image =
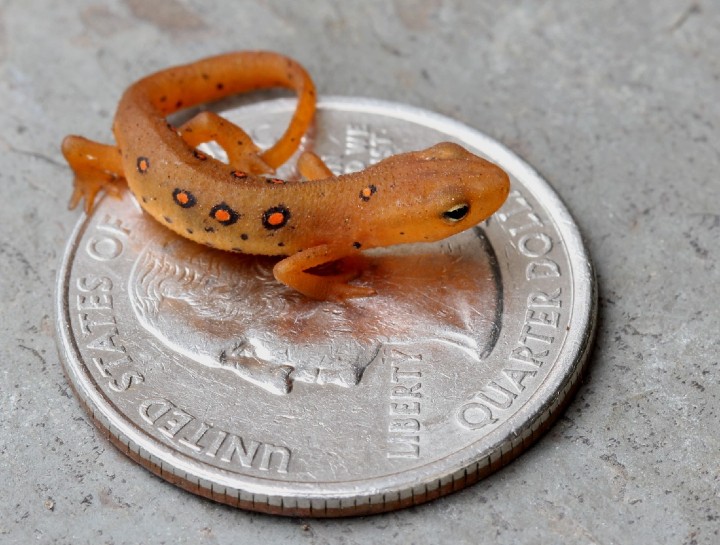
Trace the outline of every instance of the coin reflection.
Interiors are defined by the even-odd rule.
[[[491,352],[499,333],[502,299],[500,278],[494,252],[479,227],[437,244],[401,246],[383,250],[366,257],[364,272],[356,281],[374,286],[379,295],[341,303],[313,301],[273,280],[272,267],[278,259],[219,252],[194,244],[148,222],[147,233],[128,282],[132,306],[142,326],[170,349],[206,367],[217,369],[217,381],[228,380],[228,371],[268,391],[280,394],[289,392],[294,381],[349,387],[358,384],[364,371],[385,345],[436,342],[455,356],[479,363]]]

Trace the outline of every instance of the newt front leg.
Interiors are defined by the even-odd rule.
[[[375,295],[377,291],[368,287],[351,285],[346,282],[358,275],[357,270],[351,270],[337,274],[325,275],[318,275],[306,272],[309,269],[344,258],[348,257],[347,265],[352,265],[352,258],[359,257],[359,252],[349,254],[346,248],[326,244],[322,244],[296,253],[278,262],[273,269],[274,276],[279,281],[311,298],[319,300],[338,300]]]

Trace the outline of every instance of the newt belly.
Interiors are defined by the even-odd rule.
[[[351,284],[353,256],[364,249],[420,241],[436,241],[469,228],[490,216],[502,205],[509,191],[509,177],[497,166],[453,143],[443,142],[428,149],[396,155],[356,173],[334,176],[317,155],[305,151],[298,160],[298,168],[305,181],[284,181],[271,174],[295,153],[315,114],[315,87],[306,71],[296,61],[271,52],[239,52],[204,59],[188,65],[171,68],[146,77],[128,88],[120,101],[113,125],[117,146],[103,145],[78,136],[66,136],[61,149],[75,173],[75,187],[70,206],[84,200],[86,212],[91,211],[97,191],[116,193],[123,179],[148,214],[180,235],[207,246],[235,252],[288,256],[277,263],[273,271],[276,279],[315,299],[341,299],[373,295],[372,288]],[[181,109],[243,92],[277,86],[295,89],[299,102],[287,130],[273,147],[261,151],[241,128],[212,112],[202,112],[178,128],[169,125],[165,117]],[[196,146],[214,140],[228,153],[229,165],[203,154]],[[317,275],[308,270],[339,259],[348,265],[335,274]]]

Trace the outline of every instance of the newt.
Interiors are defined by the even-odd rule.
[[[126,89],[119,103],[112,127],[117,146],[101,144],[75,135],[65,137],[61,150],[75,174],[70,209],[84,201],[85,212],[90,213],[99,190],[116,195],[125,182],[143,209],[156,220],[182,236],[210,247],[249,254],[284,256],[273,268],[274,278],[311,298],[337,300],[374,295],[374,288],[349,283],[357,276],[361,250],[404,243],[438,241],[471,227],[491,216],[504,203],[509,191],[509,177],[500,167],[448,141],[423,150],[397,154],[359,172],[335,176],[316,153],[305,151],[299,157],[297,167],[304,181],[287,181],[273,176],[273,172],[296,152],[315,115],[316,89],[306,70],[294,60],[273,52],[249,51],[221,55],[166,69],[141,79]],[[167,116],[179,110],[239,93],[274,87],[290,88],[299,96],[296,110],[282,137],[271,147],[262,151],[243,129],[209,110],[200,113],[177,128],[167,123]],[[199,151],[197,145],[214,140],[226,151],[229,163],[221,162]],[[321,275],[317,268],[335,262],[344,266]]]

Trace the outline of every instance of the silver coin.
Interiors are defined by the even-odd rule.
[[[290,515],[335,516],[380,512],[420,503],[464,487],[505,464],[535,440],[559,412],[576,385],[591,342],[597,309],[594,271],[575,224],[556,194],[529,166],[493,139],[448,118],[407,106],[360,99],[326,98],[320,102],[316,127],[306,141],[337,173],[357,170],[397,152],[423,148],[444,140],[457,141],[502,166],[511,176],[512,191],[504,207],[484,224],[439,243],[401,246],[369,252],[361,282],[377,288],[378,296],[339,303],[311,301],[272,280],[271,258],[225,254],[183,240],[144,215],[132,196],[103,199],[92,216],[81,218],[68,245],[56,288],[59,349],[71,384],[97,425],[129,457],[176,485],[214,500],[252,510]],[[292,100],[273,100],[223,113],[267,146],[283,131],[295,104]],[[292,178],[292,165],[279,174]]]

